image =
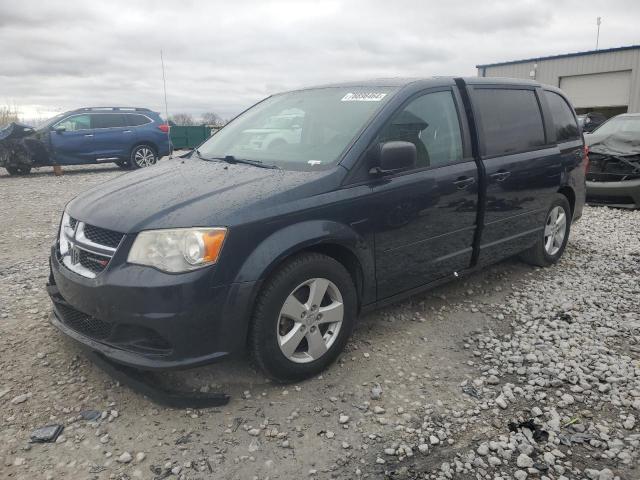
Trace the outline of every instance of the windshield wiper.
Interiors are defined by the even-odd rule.
[[[244,159],[238,158],[232,155],[228,155],[215,157],[203,157],[197,149],[196,153],[202,160],[218,160],[233,164],[239,163],[244,164],[252,165],[260,168],[275,169],[279,169],[279,167],[275,165],[271,164],[265,164],[264,162],[257,160]]]

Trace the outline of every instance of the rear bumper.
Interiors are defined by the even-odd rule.
[[[591,182],[587,181],[587,203],[598,205],[605,205],[624,208],[640,208],[640,179],[612,182]]]
[[[236,283],[217,287],[211,287],[211,271],[204,269],[179,275],[167,275],[152,269],[129,265],[125,268],[105,271],[94,279],[83,278],[61,265],[53,248],[50,260],[51,270],[48,291],[53,303],[51,323],[66,335],[115,362],[142,369],[169,369],[195,367],[213,362],[244,349],[252,303],[257,286],[255,282]]]

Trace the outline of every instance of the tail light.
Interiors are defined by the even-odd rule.
[[[162,124],[158,126],[158,129],[162,131],[164,133],[168,133],[169,131],[169,125],[167,124]]]
[[[585,175],[586,175],[589,169],[590,162],[589,155],[589,148],[586,144],[584,147],[583,158],[583,163]]]

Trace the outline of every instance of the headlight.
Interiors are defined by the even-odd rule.
[[[227,228],[183,228],[175,229],[144,231],[138,234],[128,256],[128,263],[150,266],[166,272],[175,273],[193,270],[216,263],[223,245],[227,232]]]
[[[74,230],[71,226],[71,221],[70,217],[66,211],[65,211],[61,220],[60,229],[58,237],[59,250],[61,255],[66,255],[69,249],[69,244],[68,237],[73,237],[74,233]]]

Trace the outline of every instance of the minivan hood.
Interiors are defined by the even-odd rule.
[[[327,191],[336,184],[335,175],[343,168],[312,172],[303,172],[261,168],[243,164],[231,164],[219,161],[206,161],[195,158],[164,160],[157,165],[126,174],[82,193],[69,203],[67,210],[72,217],[96,226],[125,233],[135,233],[143,230],[200,226],[231,226],[265,218],[282,205]]]

